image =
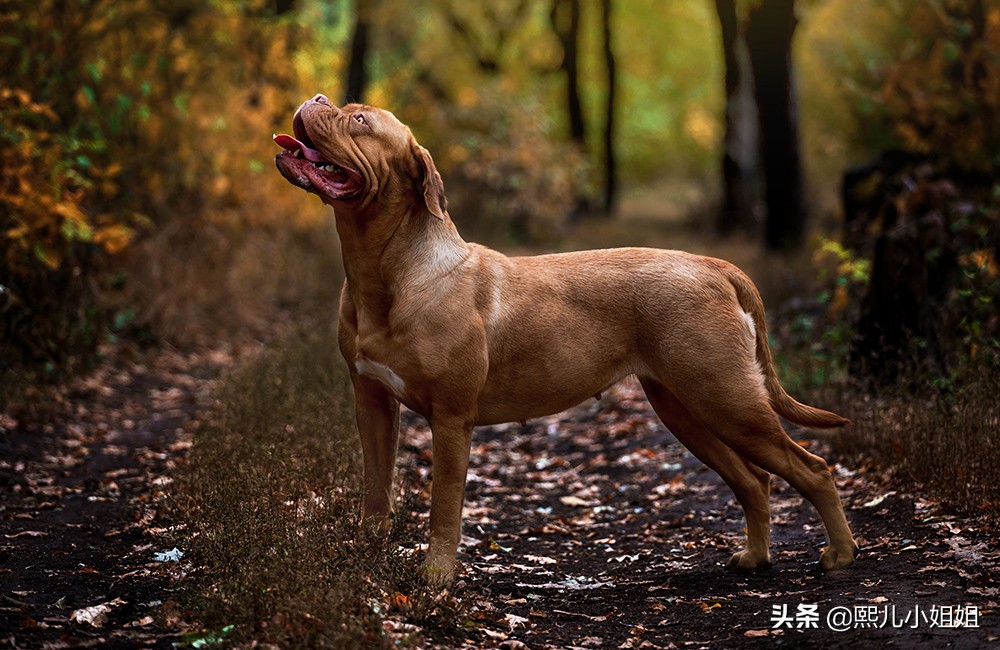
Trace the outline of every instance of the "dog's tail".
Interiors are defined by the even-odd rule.
[[[756,358],[761,370],[771,406],[777,414],[794,423],[811,428],[822,429],[842,427],[850,424],[850,420],[831,412],[800,403],[787,394],[780,382],[775,371],[767,335],[765,315],[762,300],[756,288],[747,276],[735,266],[727,264],[725,267],[727,276],[735,290],[738,301],[742,309],[751,316],[754,324],[756,346]]]

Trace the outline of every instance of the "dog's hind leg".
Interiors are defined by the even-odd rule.
[[[766,471],[781,477],[816,507],[824,523],[829,543],[820,556],[820,566],[824,569],[844,568],[854,563],[857,547],[848,524],[833,478],[826,462],[797,444],[788,437],[770,406],[763,398],[755,402],[737,383],[726,384],[720,381],[716,385],[727,386],[710,400],[698,399],[699,394],[678,397],[693,414],[726,445],[748,461]]]
[[[701,461],[720,475],[733,491],[744,511],[747,524],[747,540],[745,548],[733,555],[727,566],[732,569],[754,569],[769,565],[770,515],[769,504],[770,474],[747,461],[721,441],[696,418],[688,410],[666,387],[652,379],[642,378],[641,382],[648,399],[662,421],[676,438]]]

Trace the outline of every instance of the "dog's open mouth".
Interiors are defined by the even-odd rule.
[[[272,140],[284,150],[276,157],[276,166],[290,182],[306,190],[334,199],[345,199],[355,195],[361,190],[362,183],[361,176],[358,172],[341,163],[326,159],[321,152],[316,149],[305,128],[301,115],[296,115],[293,121],[294,136],[286,134],[275,134]]]

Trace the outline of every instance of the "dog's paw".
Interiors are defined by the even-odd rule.
[[[750,571],[768,567],[771,565],[769,554],[762,555],[753,553],[749,549],[745,549],[734,554],[729,561],[727,565],[727,569],[741,571]]]
[[[441,563],[426,563],[423,568],[423,572],[424,578],[429,586],[436,589],[445,589],[452,583],[460,572],[460,563],[454,561],[449,565],[445,565]]]
[[[826,571],[844,569],[849,567],[854,563],[858,550],[858,546],[854,543],[853,546],[846,550],[840,550],[833,546],[829,546],[824,549],[821,555],[819,564],[821,569]]]

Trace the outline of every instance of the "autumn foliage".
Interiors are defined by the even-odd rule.
[[[1000,165],[1000,56],[1000,7],[982,0],[944,0],[932,1],[887,3],[882,9],[892,27],[883,34],[884,62],[858,72],[857,85],[861,115],[860,126],[863,139],[873,143],[943,157],[969,170],[989,172]]]
[[[267,328],[277,308],[297,307],[311,299],[328,312],[340,272],[327,212],[305,194],[290,190],[271,169],[271,133],[285,131],[297,103],[319,91],[343,100],[355,4],[349,1],[213,2],[15,0],[0,11],[0,122],[0,287],[0,339],[8,378],[16,364],[30,381],[62,375],[84,365],[100,341],[123,335],[183,342],[226,335],[250,322]],[[464,234],[493,243],[557,247],[568,226],[599,194],[606,92],[598,3],[581,3],[577,37],[577,116],[566,114],[566,9],[574,3],[512,0],[483,4],[433,0],[414,14],[411,2],[384,0],[369,13],[366,101],[392,109],[432,152],[445,180],[453,216]],[[806,169],[822,169],[809,203],[813,212],[838,214],[829,200],[848,166],[895,148],[932,159],[934,181],[955,187],[954,200],[934,203],[906,197],[906,209],[948,212],[946,228],[963,230],[953,247],[953,305],[975,305],[981,314],[968,321],[969,350],[989,347],[995,328],[982,299],[995,283],[996,192],[987,180],[997,175],[1000,12],[992,3],[927,0],[865,5],[831,0],[795,3],[802,24],[796,31]],[[619,90],[615,137],[623,186],[655,182],[694,220],[706,220],[717,189],[724,119],[721,49],[715,41],[718,19],[710,3],[619,3],[612,22]],[[847,246],[851,255],[871,261],[873,242]],[[850,301],[862,303],[864,286]]]
[[[176,231],[184,232],[184,242],[201,241],[200,232],[214,224],[232,222],[232,206],[242,206],[247,197],[234,195],[234,179],[264,172],[263,164],[248,164],[244,147],[222,146],[226,140],[252,141],[251,134],[228,126],[223,108],[232,101],[249,106],[237,122],[255,133],[270,133],[270,116],[293,105],[253,82],[265,59],[288,45],[286,26],[267,27],[273,38],[262,38],[263,19],[273,15],[264,1],[240,8],[223,3],[14,2],[0,13],[0,54],[5,71],[0,83],[0,339],[5,379],[35,381],[60,378],[89,362],[98,343],[111,334],[142,327],[164,334],[159,324],[183,306],[204,304],[186,295],[177,274],[192,267]],[[202,65],[209,50],[229,64]],[[288,79],[273,71],[268,84]],[[190,310],[181,316],[197,321]],[[228,96],[222,89],[240,89]],[[262,135],[260,150],[269,144]]]
[[[93,271],[107,256],[120,252],[129,244],[132,234],[131,224],[111,213],[95,213],[86,207],[90,197],[111,198],[117,194],[118,163],[99,168],[89,157],[88,144],[60,135],[58,115],[47,105],[33,101],[31,95],[23,89],[0,88],[0,241],[0,268],[3,272],[0,290],[5,305],[0,342],[4,356],[15,361],[41,363],[46,371],[54,373],[73,352],[92,348],[98,339],[101,322],[90,301],[93,296]]]

